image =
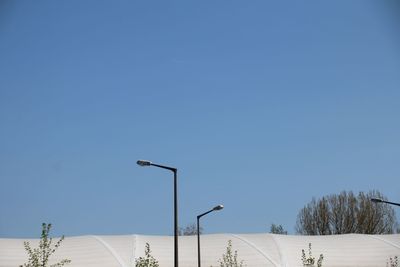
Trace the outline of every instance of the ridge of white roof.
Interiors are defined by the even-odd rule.
[[[324,255],[324,266],[331,267],[384,267],[389,257],[400,256],[400,234],[386,235],[370,235],[354,234],[322,236],[278,235],[263,233],[259,234],[206,234],[201,236],[202,266],[219,266],[218,261],[226,251],[228,240],[232,240],[233,250],[237,250],[239,260],[243,260],[247,267],[302,267],[301,260],[301,249],[308,250],[308,244],[312,242],[312,250],[314,257],[318,258],[319,253]],[[173,236],[133,235],[101,235],[89,236],[80,236],[66,237],[59,249],[53,256],[53,262],[66,258],[72,261],[68,266],[73,267],[134,267],[135,259],[144,255],[144,247],[146,243],[150,244],[152,255],[158,260],[161,267],[173,267]],[[28,241],[35,247],[40,239],[24,239],[0,238],[0,267],[18,266],[26,262],[27,256],[23,244],[24,240]],[[197,267],[197,236],[179,236],[179,262],[181,267]]]

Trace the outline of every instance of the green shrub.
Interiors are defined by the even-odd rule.
[[[388,267],[398,267],[398,257],[396,256],[393,258],[390,257],[389,260],[386,265]]]
[[[54,246],[52,246],[52,238],[49,238],[49,233],[51,228],[51,224],[42,223],[42,230],[41,237],[38,248],[32,248],[29,242],[25,241],[24,244],[25,249],[29,255],[28,262],[19,267],[60,267],[72,262],[68,259],[64,259],[59,262],[55,264],[49,265],[49,259],[52,254],[58,249],[64,239],[64,235],[56,242]]]
[[[228,245],[226,249],[226,253],[222,255],[222,261],[220,258],[219,262],[219,266],[222,267],[244,267],[243,261],[238,261],[238,254],[236,250],[233,253],[232,246],[232,242],[230,239],[228,242]]]
[[[135,267],[159,267],[158,261],[151,255],[151,252],[149,243],[146,243],[145,248],[145,256],[143,257],[139,257],[136,261]]]
[[[303,266],[315,266],[315,257],[312,256],[311,243],[309,243],[309,252],[307,257],[303,248],[302,253],[302,262]],[[317,262],[317,267],[322,267],[322,263],[324,256],[323,258],[323,254],[320,254],[319,258]]]

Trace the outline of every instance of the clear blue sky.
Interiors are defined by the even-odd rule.
[[[268,231],[271,223],[281,224],[293,234],[298,211],[313,198],[345,190],[362,191],[377,189],[393,201],[400,201],[400,54],[399,7],[392,1],[255,1],[3,1],[0,8],[0,237],[35,237],[39,235],[41,222],[52,222],[55,235],[112,234],[172,234],[172,177],[169,172],[154,168],[139,168],[136,159],[145,159],[179,168],[179,209],[181,227],[194,222],[197,215],[220,203],[226,206],[222,212],[206,216],[202,221],[206,233],[226,232],[243,233]]]

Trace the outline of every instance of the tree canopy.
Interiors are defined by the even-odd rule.
[[[184,236],[197,235],[197,225],[194,223],[188,225],[184,228],[180,227],[178,231],[178,234],[182,236],[182,235]],[[199,231],[201,235],[203,233],[203,229],[200,225],[200,227]]]
[[[280,225],[275,225],[277,224],[272,223],[270,227],[270,233],[275,234],[287,235],[288,233],[283,227],[283,226],[279,224]]]
[[[317,200],[313,197],[312,201],[302,208],[298,214],[297,218],[296,229],[297,233],[307,235],[319,235],[342,234],[350,233],[373,234],[390,234],[396,232],[397,222],[394,209],[389,205],[381,203],[375,203],[371,202],[371,198],[378,198],[386,200],[386,197],[382,195],[379,191],[371,191],[367,193],[360,192],[357,196],[351,191],[348,192],[344,191],[339,194],[334,194],[323,197]]]

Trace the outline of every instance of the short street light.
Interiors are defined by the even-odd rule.
[[[212,209],[204,213],[197,216],[197,232],[198,250],[198,267],[201,267],[200,247],[200,218],[205,215],[214,211],[218,211],[223,209],[224,207],[223,205],[219,205],[217,206],[216,206]]]
[[[173,172],[174,176],[174,267],[178,267],[178,213],[177,192],[177,168],[156,164],[152,163],[151,161],[143,160],[138,160],[137,163],[140,166],[144,167],[148,166],[152,166],[169,170]]]
[[[400,203],[397,203],[386,201],[382,199],[378,198],[371,198],[370,200],[375,203],[384,203],[393,205],[400,206]]]

